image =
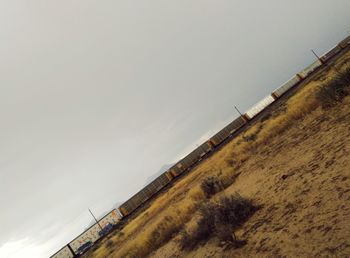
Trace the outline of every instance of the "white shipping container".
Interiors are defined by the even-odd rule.
[[[70,241],[70,245],[74,251],[76,253],[80,246],[89,241],[93,242],[92,243],[96,242],[99,238],[99,231],[101,230],[99,226],[96,224],[90,228],[86,231],[71,242]]]
[[[322,65],[322,62],[319,60],[317,60],[299,73],[299,76],[304,79],[305,78],[311,73],[315,70],[320,66]]]
[[[99,222],[102,226],[103,227],[104,227],[109,224],[113,224],[113,225],[117,224],[120,219],[118,214],[116,210],[115,209],[109,213],[100,220]]]
[[[270,95],[260,101],[255,105],[247,111],[245,115],[250,119],[254,117],[258,114],[268,106],[276,100]]]
[[[273,90],[273,94],[277,97],[279,97],[281,96],[290,89],[297,84],[300,80],[300,78],[296,75],[293,77],[281,86],[274,91]]]

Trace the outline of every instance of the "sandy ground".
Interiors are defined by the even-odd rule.
[[[190,253],[186,253],[180,250],[176,237],[152,254],[151,257],[189,257],[193,258],[212,257],[350,257],[350,98],[340,105],[326,112],[317,110],[279,136],[273,139],[269,144],[258,149],[239,169],[240,174],[235,183],[225,190],[226,194],[237,192],[244,196],[252,199],[263,207],[254,214],[237,233],[238,238],[248,241],[246,245],[238,249],[227,249],[219,246],[215,238]]]

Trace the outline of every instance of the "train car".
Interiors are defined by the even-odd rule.
[[[79,248],[87,242],[95,243],[100,237],[99,233],[101,230],[100,226],[97,224],[95,224],[89,228],[77,237],[72,241],[69,244],[76,255],[78,252]]]
[[[209,152],[211,151],[212,147],[209,142],[206,142],[202,144],[189,154],[181,160],[181,163],[184,169],[186,170]]]
[[[116,210],[117,213],[121,221],[121,218],[122,220],[124,216],[122,212],[121,213],[119,206]]]
[[[262,111],[271,104],[275,101],[275,99],[272,95],[268,95],[252,107],[246,112],[244,116],[249,120],[250,120],[260,113]]]
[[[289,90],[298,84],[301,80],[301,78],[297,75],[295,75],[289,80],[281,86],[275,90],[273,91],[271,95],[276,99],[280,97],[284,94]]]
[[[181,160],[179,161],[173,166],[169,169],[170,173],[175,177],[181,174],[185,171],[182,164],[181,165]]]
[[[177,176],[183,173],[197,162],[201,160],[205,155],[213,149],[213,147],[209,141],[206,142],[202,144],[189,154],[182,159],[174,166],[175,168],[170,169],[170,170],[173,175],[173,176]]]
[[[318,60],[316,61],[307,67],[297,74],[301,79],[304,79],[313,72],[319,67],[323,64],[322,63],[320,60]]]
[[[121,218],[117,210],[118,209],[113,209],[112,211],[107,214],[102,218],[99,220],[99,224],[103,227],[104,227],[110,224],[115,225],[118,223]]]
[[[126,202],[119,206],[119,211],[122,215],[123,217],[128,215],[135,210],[141,205],[151,198],[156,193],[163,188],[172,180],[173,176],[168,170],[167,172],[163,173],[149,184],[142,189],[128,200]]]
[[[237,118],[213,136],[209,140],[212,145],[215,146],[219,145],[221,143],[225,140],[232,134],[240,128],[245,124],[247,123],[247,120],[243,117],[239,117]]]
[[[340,52],[342,48],[338,45],[334,47],[321,56],[321,58],[320,58],[323,63],[327,62],[328,60]]]
[[[51,256],[49,257],[52,258],[73,258],[75,256],[69,248],[68,246],[65,246],[62,248],[57,252]]]
[[[197,148],[199,157],[199,160],[201,160],[205,155],[213,150],[213,146],[209,140],[208,140]]]
[[[339,47],[344,49],[345,48],[350,45],[350,36],[348,36],[348,37],[341,41],[338,45]]]

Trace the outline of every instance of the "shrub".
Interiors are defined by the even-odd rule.
[[[245,135],[247,136],[243,135],[242,137],[244,141],[248,142],[255,141],[257,137],[257,135],[255,134],[251,134],[249,135]]]
[[[321,104],[322,108],[324,109],[332,107],[343,100],[348,94],[349,96],[350,80],[350,66],[348,66],[342,71],[338,71],[336,76],[331,80],[320,88],[316,94],[317,101],[318,100]]]
[[[229,158],[225,160],[226,164],[230,167],[234,167],[237,163],[234,159],[230,158]]]
[[[192,232],[188,232],[185,230],[181,232],[180,247],[185,250],[190,250],[195,249],[196,245],[209,239],[214,231],[215,229],[215,205],[209,202],[204,202],[199,208],[199,212],[201,215],[200,219],[198,220],[195,228]]]
[[[233,231],[241,226],[257,209],[257,207],[253,205],[252,201],[244,198],[237,194],[231,196],[222,198],[216,203],[206,202],[199,208],[200,218],[197,222],[196,228],[190,233],[184,230],[181,235],[180,245],[182,249],[190,250],[194,248],[199,244],[207,241],[210,237],[214,236],[218,237],[220,241],[235,243],[237,240]]]
[[[256,208],[250,200],[242,198],[238,193],[229,197],[225,197],[221,198],[219,202],[216,206],[215,213],[215,217],[218,223],[231,226],[231,228],[235,229],[239,227],[252,215]]]
[[[106,246],[107,248],[111,248],[114,244],[113,240],[109,239],[111,240],[109,240],[106,242]]]
[[[215,194],[223,190],[224,188],[222,183],[218,177],[214,177],[214,176],[212,177],[208,177],[203,180],[201,184],[201,188],[207,198],[209,198]]]
[[[217,224],[215,230],[216,235],[221,242],[232,242],[236,240],[236,237],[233,231],[229,230],[230,229],[226,226],[228,225],[221,224]]]

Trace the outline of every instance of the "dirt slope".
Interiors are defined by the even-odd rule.
[[[225,194],[237,192],[244,196],[252,199],[263,206],[237,233],[238,238],[247,240],[247,244],[239,249],[226,249],[219,247],[215,238],[188,254],[178,248],[177,237],[153,253],[150,257],[189,257],[193,258],[212,257],[350,257],[350,99],[348,98],[341,105],[326,112],[318,109],[297,124],[286,131],[279,137],[274,138],[269,144],[257,149],[253,155],[237,171],[240,175],[232,186],[225,190]]]

